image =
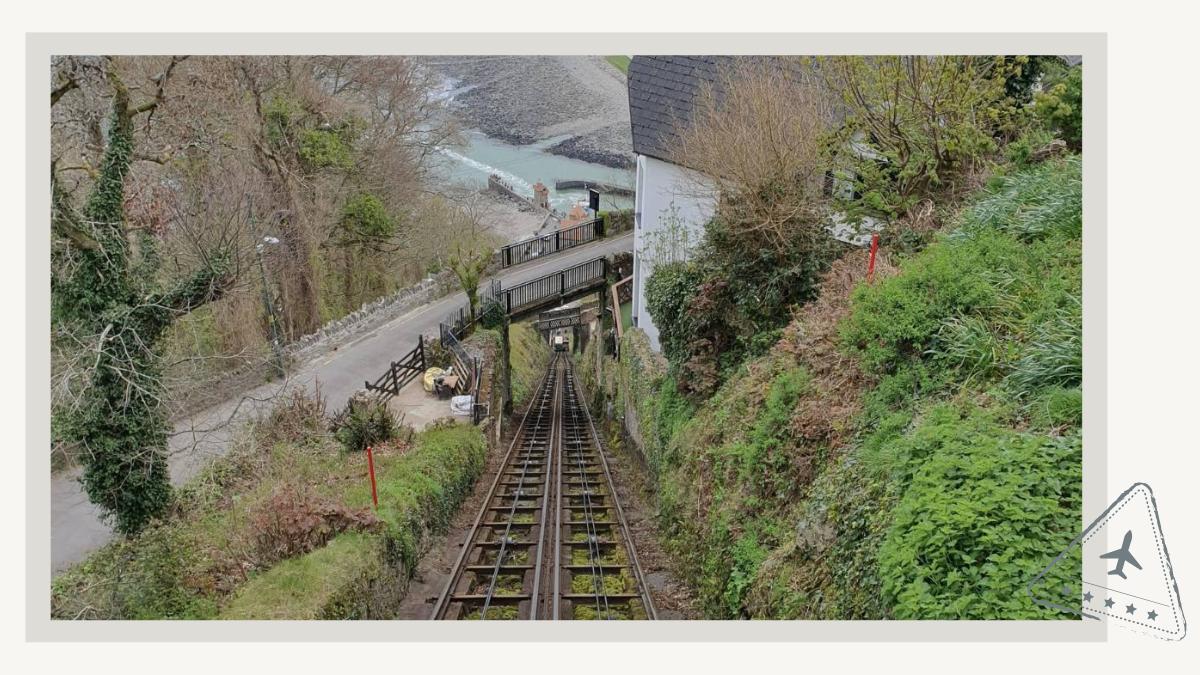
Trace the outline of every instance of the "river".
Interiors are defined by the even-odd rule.
[[[439,147],[438,171],[444,178],[469,187],[485,188],[489,174],[497,174],[519,193],[532,198],[534,184],[539,180],[549,187],[551,208],[566,213],[575,202],[586,200],[585,190],[556,190],[553,183],[557,180],[592,180],[630,188],[633,183],[633,171],[618,169],[548,153],[544,150],[565,139],[558,137],[523,146],[512,145],[489,137],[478,131],[470,130],[462,134],[464,142],[460,147]],[[631,198],[602,195],[600,209],[632,208]]]

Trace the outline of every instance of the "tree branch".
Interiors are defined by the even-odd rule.
[[[165,87],[173,71],[178,64],[189,57],[188,56],[173,56],[170,62],[163,73],[154,78],[157,85],[156,91],[154,97],[149,101],[135,107],[130,107],[128,116],[133,117],[143,113],[150,112],[151,116],[156,109],[165,99]],[[149,124],[149,117],[146,122]]]

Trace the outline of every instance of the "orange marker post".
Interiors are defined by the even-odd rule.
[[[868,269],[867,274],[867,279],[869,283],[873,282],[873,277],[875,266],[876,258],[879,242],[879,237],[878,233],[873,233],[872,236]]]
[[[369,445],[366,449],[371,487],[372,498],[374,506],[377,510],[378,506],[375,472],[372,449]]]

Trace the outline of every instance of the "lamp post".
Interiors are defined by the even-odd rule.
[[[265,265],[263,259],[263,250],[266,245],[276,245],[281,241],[277,238],[269,235],[263,237],[261,241],[255,246],[262,280],[263,303],[268,315],[271,334],[271,344],[274,356],[275,373],[282,378],[286,373],[277,319],[271,297],[270,288],[265,270]]]

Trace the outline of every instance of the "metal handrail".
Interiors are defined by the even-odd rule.
[[[597,218],[567,228],[559,229],[547,234],[533,237],[506,245],[499,250],[499,259],[502,267],[507,268],[539,258],[565,251],[575,247],[604,237],[604,219]]]
[[[538,304],[550,298],[564,295],[571,291],[594,284],[605,279],[607,275],[607,259],[601,256],[587,261],[508,288],[499,289],[499,298],[507,314],[512,314],[513,310]]]

